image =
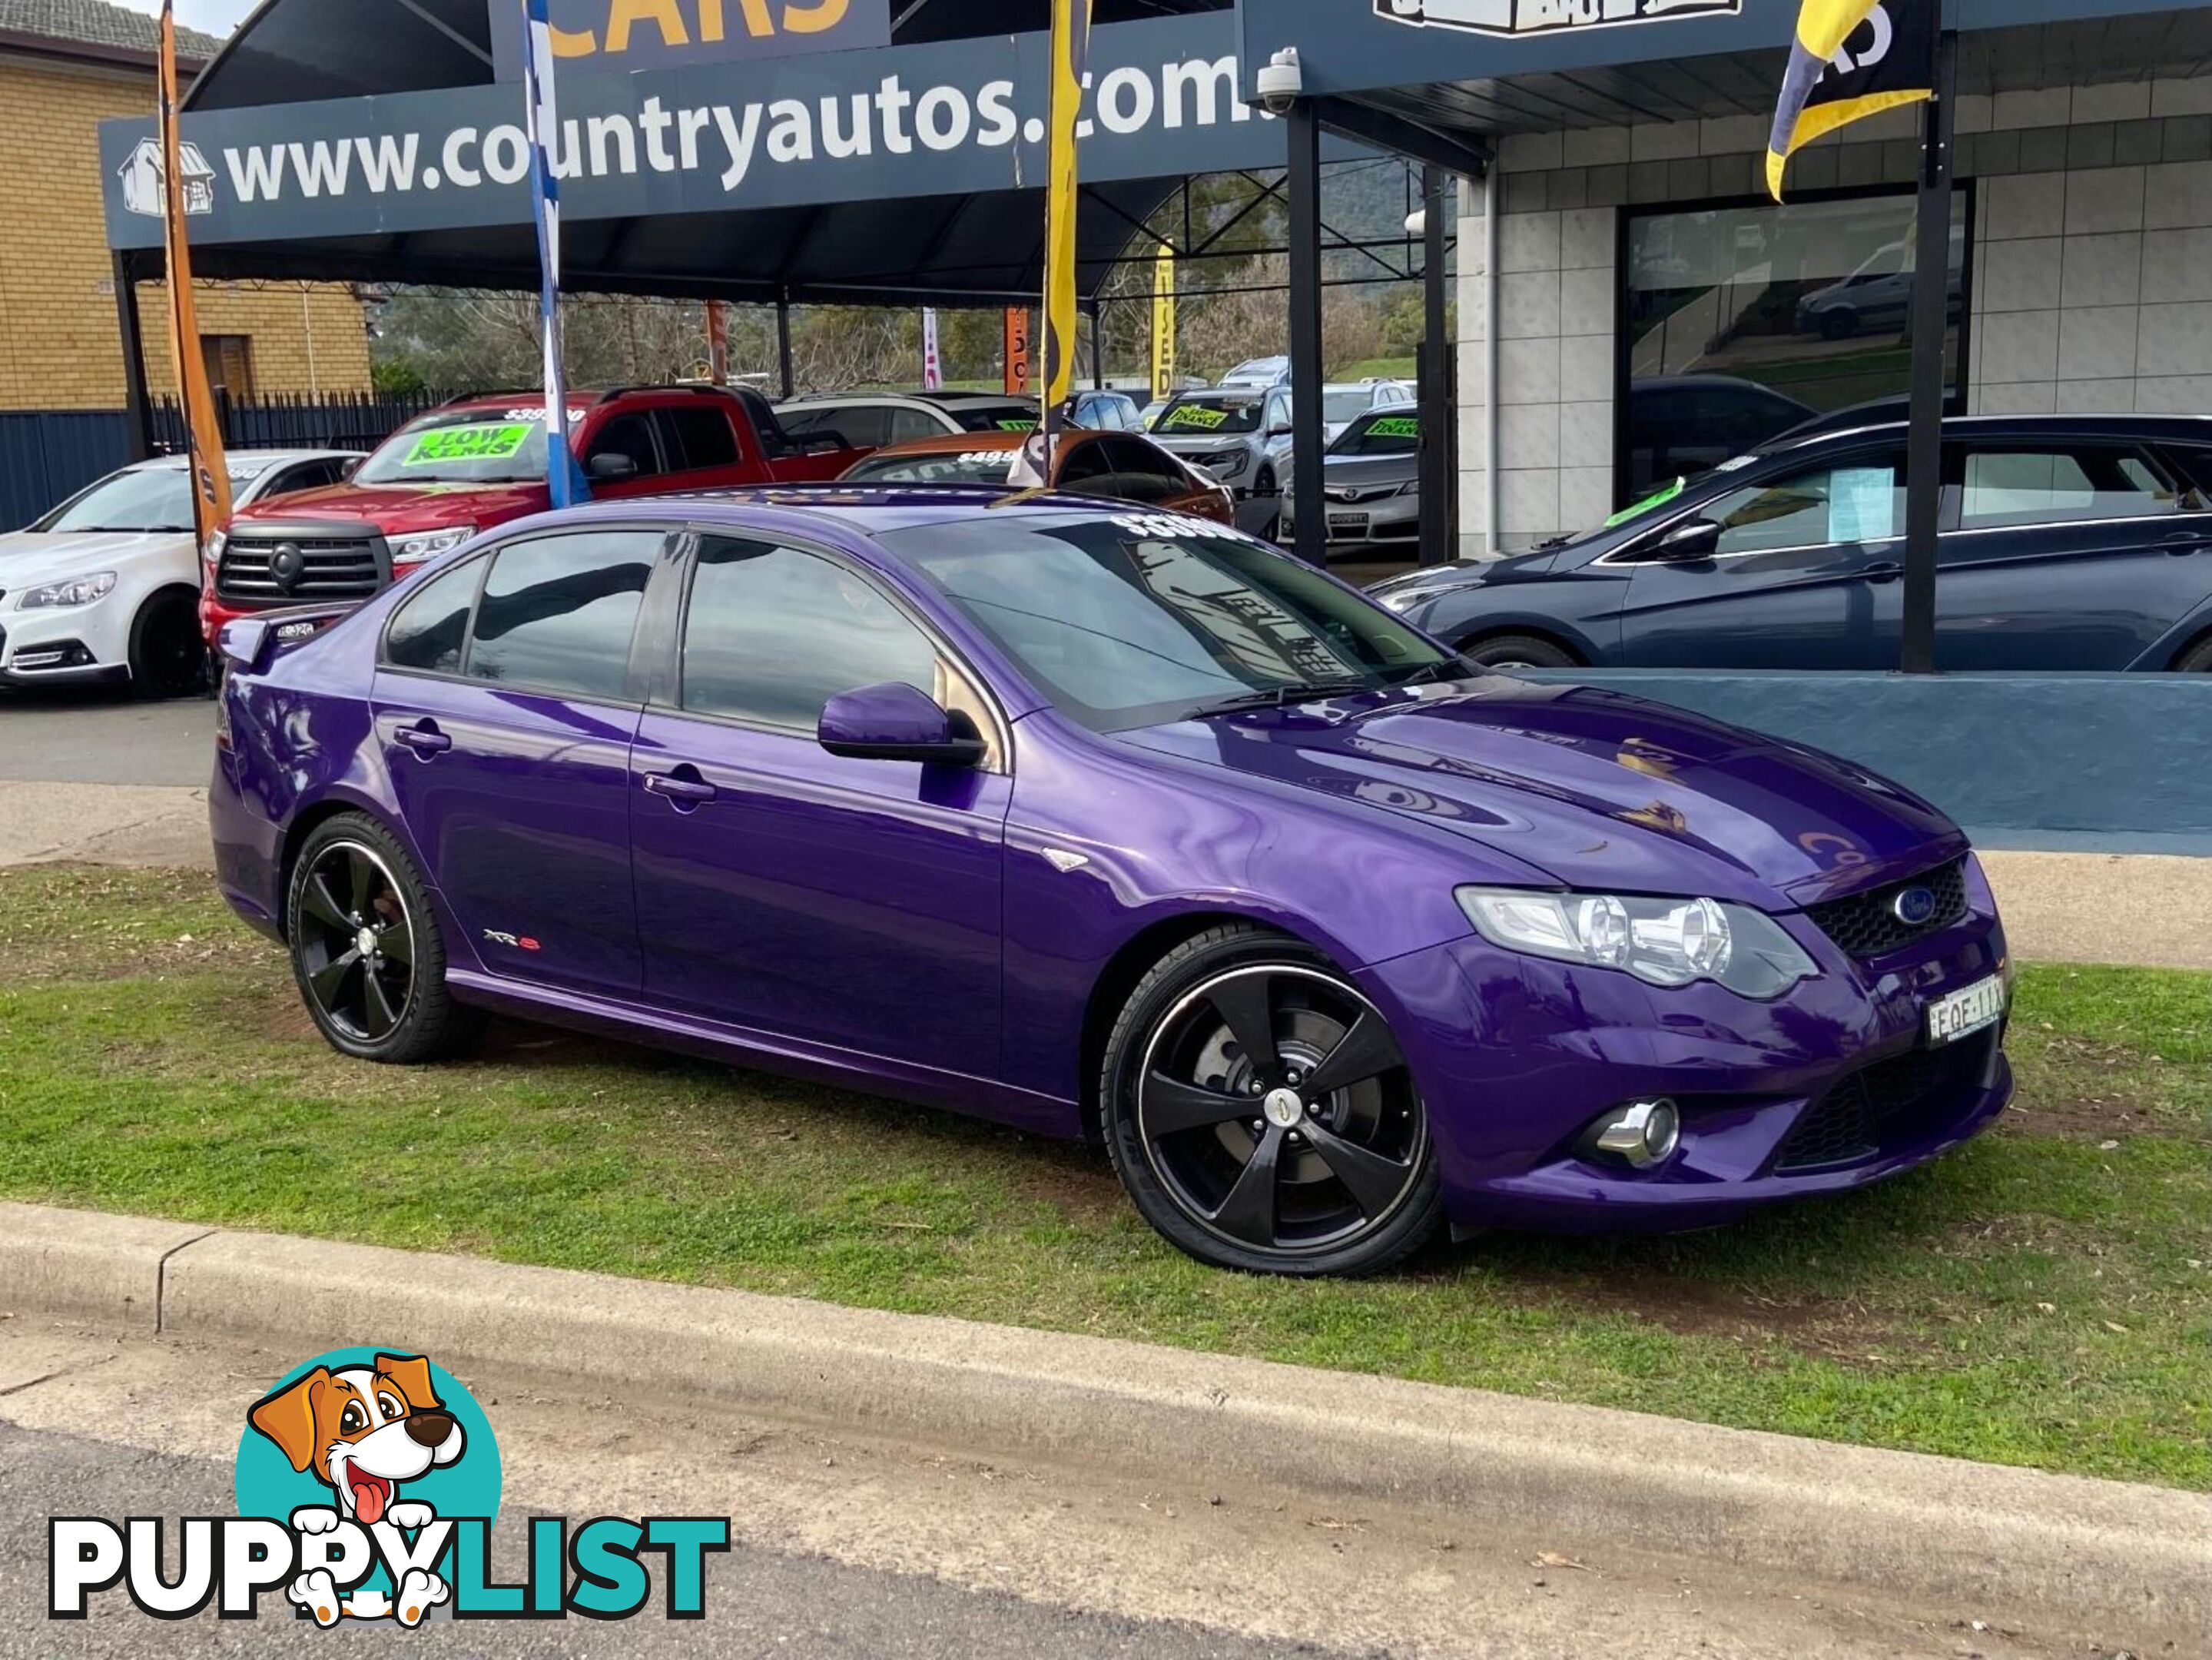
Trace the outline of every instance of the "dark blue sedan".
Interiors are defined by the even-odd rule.
[[[1463,563],[1394,578],[1372,591],[1385,605],[1488,666],[1890,669],[1898,666],[1901,642],[1905,520],[1905,427],[1891,422],[1775,443],[1667,490],[1583,538],[1491,563]],[[1947,671],[2212,671],[2212,420],[2186,417],[2012,417],[1959,419],[1948,424],[1938,589],[1937,666]]]

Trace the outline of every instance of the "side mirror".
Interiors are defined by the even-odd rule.
[[[367,458],[357,456],[345,461],[341,468],[340,481],[350,481],[358,471]]]
[[[1271,438],[1293,436],[1293,427],[1286,423],[1279,423],[1269,428],[1267,435]]]
[[[601,482],[621,482],[633,479],[639,476],[640,469],[635,459],[624,453],[605,452],[595,454],[589,460],[586,470],[590,477]]]
[[[1692,518],[1673,526],[1652,545],[1649,556],[1656,562],[1692,562],[1712,559],[1717,553],[1723,527],[1712,520]]]
[[[841,694],[827,702],[819,721],[818,739],[823,751],[842,757],[971,767],[981,763],[987,747],[966,715],[950,713],[918,689],[902,683],[886,683]]]

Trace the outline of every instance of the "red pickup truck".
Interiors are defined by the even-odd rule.
[[[364,600],[411,569],[488,528],[548,509],[544,401],[524,392],[455,401],[403,427],[340,484],[286,496],[240,510],[208,549],[200,618],[210,646],[227,621],[257,611],[293,605]],[[570,394],[570,441],[596,500],[833,480],[862,457],[834,432],[787,436],[766,398],[744,388],[672,387]]]

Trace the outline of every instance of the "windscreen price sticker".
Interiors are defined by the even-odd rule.
[[[1221,427],[1228,417],[1229,411],[1223,408],[1194,404],[1182,406],[1170,412],[1164,424],[1170,429],[1193,429],[1210,431]]]
[[[1369,429],[1370,435],[1382,437],[1414,439],[1419,436],[1419,417],[1390,417],[1376,420]]]
[[[459,461],[502,459],[516,454],[527,442],[535,429],[530,423],[501,424],[483,423],[440,428],[422,434],[402,465],[411,467]]]

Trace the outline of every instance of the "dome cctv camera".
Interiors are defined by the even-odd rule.
[[[1260,103],[1268,113],[1279,116],[1289,112],[1303,92],[1303,76],[1297,47],[1280,49],[1259,72],[1255,81]]]

